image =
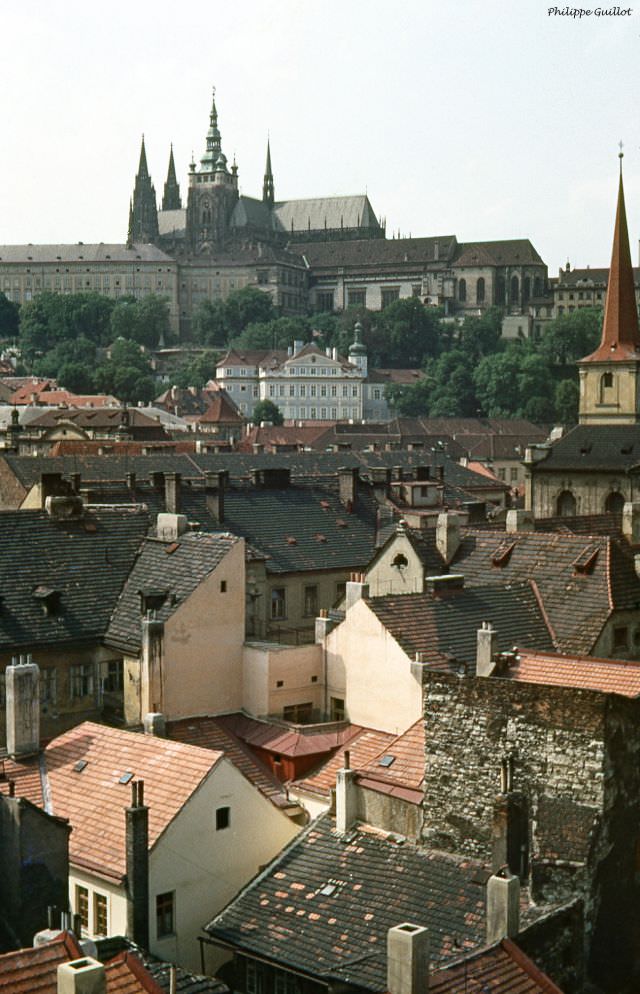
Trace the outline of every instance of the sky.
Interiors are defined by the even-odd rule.
[[[596,16],[596,10],[627,9],[581,1],[591,17],[549,15],[550,4],[541,0],[276,0],[192,0],[183,6],[164,0],[112,0],[107,4],[75,0],[0,0],[2,141],[0,148],[0,243],[122,242],[126,237],[128,208],[144,132],[150,170],[159,198],[164,184],[171,141],[184,199],[191,153],[203,154],[214,85],[224,154],[237,159],[242,194],[261,196],[267,136],[271,142],[276,199],[368,193],[375,213],[386,218],[388,234],[431,236],[455,234],[459,241],[529,237],[554,276],[568,258],[573,266],[608,266],[616,198],[619,140],[625,142],[624,175],[633,260],[637,265],[640,228],[640,5],[627,16]]]

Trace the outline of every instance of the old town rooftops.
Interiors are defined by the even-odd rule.
[[[205,928],[212,940],[324,980],[337,980],[377,992],[386,992],[386,938],[388,929],[405,920],[425,925],[430,929],[432,963],[437,964],[455,958],[454,936],[463,935],[466,949],[485,944],[485,883],[489,874],[481,864],[432,851],[364,825],[357,825],[344,835],[336,833],[333,818],[324,814],[308,827]],[[542,912],[528,907],[524,896],[521,921],[527,923]]]

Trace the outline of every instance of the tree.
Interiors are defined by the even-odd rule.
[[[225,318],[226,328],[229,336],[236,335],[250,324],[270,322],[275,316],[271,295],[254,287],[246,287],[230,294],[225,303]]]
[[[251,323],[237,336],[231,340],[230,346],[234,348],[249,349],[278,349],[283,350],[292,345],[295,340],[307,341],[309,334],[309,324],[308,319],[301,317],[280,317],[264,323]]]
[[[157,391],[149,361],[139,345],[132,341],[120,338],[112,345],[110,358],[97,369],[95,379],[97,388],[103,392],[113,394],[121,400],[129,403],[146,402],[152,399]]]
[[[413,367],[421,366],[425,358],[437,355],[439,351],[440,325],[441,312],[436,309],[427,309],[418,298],[412,297],[394,301],[381,314],[377,326],[384,336],[386,346],[381,357],[383,365]]]
[[[563,366],[572,365],[578,360],[585,357],[595,350],[600,339],[602,323],[602,310],[597,308],[579,308],[571,313],[561,315],[549,323],[539,348],[553,362]]]
[[[502,345],[501,338],[503,313],[501,308],[492,307],[479,317],[470,316],[465,318],[460,328],[458,338],[460,348],[468,355],[476,359],[492,354],[500,350]]]
[[[255,423],[259,424],[264,421],[273,423],[275,425],[282,425],[284,419],[279,407],[270,400],[263,400],[258,402],[255,407],[253,412],[252,419]]]
[[[211,379],[215,377],[216,365],[216,359],[215,355],[212,351],[208,351],[184,364],[178,369],[174,375],[173,381],[176,386],[183,388],[194,387],[200,389]]]
[[[554,399],[555,409],[555,416],[558,422],[565,425],[571,425],[576,424],[578,419],[579,397],[579,386],[575,379],[563,379],[556,386]]]
[[[17,337],[19,330],[19,305],[9,300],[5,293],[0,292],[0,338],[13,338]]]
[[[194,341],[207,345],[221,347],[225,345],[228,337],[224,302],[220,300],[212,300],[204,299],[197,307],[194,313],[192,327],[192,337]]]
[[[119,338],[130,339],[149,348],[157,347],[161,340],[167,340],[170,336],[170,317],[167,299],[153,295],[149,295],[139,300],[133,297],[123,297],[114,307],[111,317],[110,329],[112,338]]]

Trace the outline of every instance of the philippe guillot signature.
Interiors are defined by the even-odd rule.
[[[632,15],[633,7],[626,7],[614,6],[606,8],[602,7],[590,8],[581,8],[566,6],[563,7],[553,6],[548,8],[548,16],[553,17],[570,17],[579,19],[592,16],[599,17],[628,17]]]

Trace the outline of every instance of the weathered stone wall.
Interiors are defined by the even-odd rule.
[[[517,945],[534,961],[565,994],[581,994],[584,990],[585,966],[583,940],[584,927],[582,902],[574,901],[570,905],[541,918],[520,933],[516,940]]]

